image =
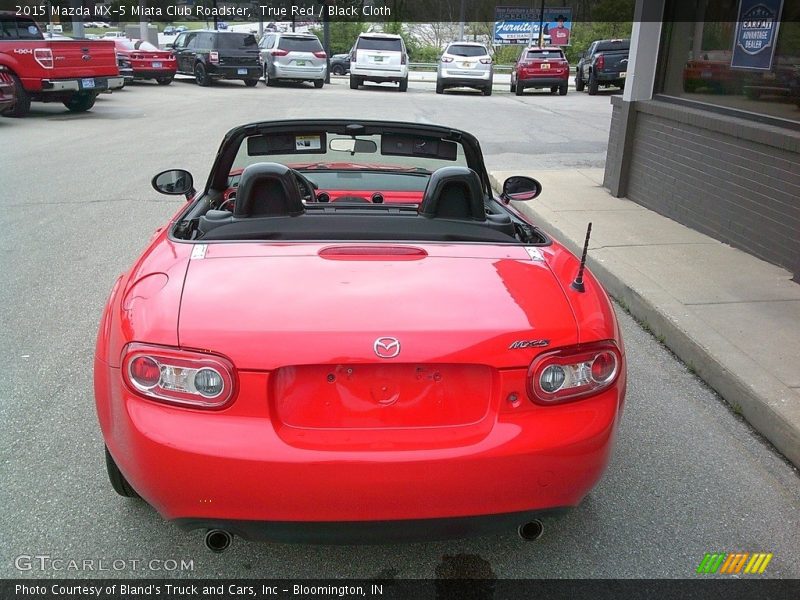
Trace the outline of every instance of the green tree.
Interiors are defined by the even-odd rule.
[[[335,21],[330,22],[330,50],[331,54],[348,53],[351,49],[359,35],[367,30],[367,25],[361,22]],[[317,27],[310,30],[321,40],[323,40],[323,31],[321,27]]]

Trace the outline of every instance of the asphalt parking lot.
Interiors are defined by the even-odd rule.
[[[255,120],[312,117],[353,117],[431,122],[467,129],[481,140],[488,168],[507,171],[603,166],[611,115],[610,90],[593,97],[572,91],[565,97],[532,91],[520,98],[498,85],[490,98],[469,91],[435,95],[432,83],[413,82],[405,95],[388,86],[350,90],[344,77],[321,90],[300,86],[246,88],[240,83],[223,83],[205,90],[180,77],[169,87],[139,83],[113,95],[101,95],[91,113],[69,114],[61,104],[35,104],[28,119],[0,119],[2,203],[0,314],[3,329],[0,357],[8,372],[0,378],[0,445],[2,452],[0,499],[0,577],[161,577],[433,577],[443,564],[465,575],[481,572],[502,578],[543,577],[692,577],[705,552],[770,552],[775,555],[764,576],[800,578],[800,480],[797,473],[655,339],[618,308],[629,358],[629,392],[613,461],[604,479],[580,507],[563,517],[545,521],[545,535],[535,543],[522,542],[515,533],[434,543],[373,546],[319,546],[246,543],[237,539],[229,551],[217,556],[204,549],[201,532],[183,533],[141,502],[117,497],[107,482],[92,395],[92,355],[99,313],[114,280],[138,256],[150,235],[176,211],[181,202],[155,193],[148,182],[156,172],[171,167],[188,168],[202,186],[223,135],[230,127]],[[54,569],[55,559],[81,561],[81,570]],[[192,570],[172,569],[169,561],[191,563]],[[50,562],[25,557],[50,556]]]

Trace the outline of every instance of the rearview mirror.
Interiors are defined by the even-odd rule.
[[[506,202],[513,201],[525,201],[534,199],[539,196],[542,190],[542,185],[534,178],[523,176],[513,176],[506,179],[503,186],[501,197]]]
[[[330,141],[329,148],[334,151],[347,152],[352,154],[361,153],[373,153],[377,152],[377,145],[374,141],[351,138],[335,138]]]
[[[159,173],[152,179],[151,183],[153,188],[160,193],[168,195],[185,195],[188,199],[194,195],[195,191],[193,187],[193,177],[188,171],[181,169],[173,169]]]

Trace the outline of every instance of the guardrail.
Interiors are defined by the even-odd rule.
[[[421,62],[409,62],[409,70],[422,71],[436,71],[438,66],[438,62],[429,62],[425,63]],[[505,64],[494,64],[494,73],[510,73],[513,69],[515,65]],[[574,74],[576,71],[576,66],[570,66],[570,72]]]

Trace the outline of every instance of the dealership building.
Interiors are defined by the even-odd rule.
[[[800,283],[800,1],[788,0],[637,0],[626,86],[622,96],[612,97],[613,111],[604,183],[614,196],[626,198],[703,233],[793,272],[794,280]]]

